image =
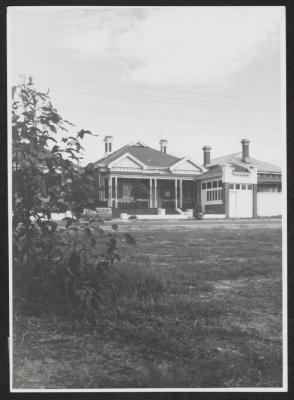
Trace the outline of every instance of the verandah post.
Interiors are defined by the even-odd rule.
[[[115,176],[115,208],[119,207],[118,206],[118,199],[117,192],[118,182],[118,178],[119,177]]]
[[[155,177],[154,182],[154,207],[157,208],[157,180]]]
[[[152,196],[153,198],[152,193],[152,178],[150,178],[150,188],[149,193],[150,191],[149,195],[150,194],[149,204],[149,208],[152,208]]]
[[[111,207],[112,207],[112,176],[109,176],[108,180],[109,186],[108,184],[109,193],[108,206]]]

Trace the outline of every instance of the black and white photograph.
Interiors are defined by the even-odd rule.
[[[9,248],[9,322],[10,392],[233,392],[287,392],[287,224],[285,6],[15,6],[7,8],[7,49]]]

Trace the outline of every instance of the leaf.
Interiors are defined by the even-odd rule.
[[[56,129],[55,125],[49,124],[49,127],[52,132],[57,133],[57,129]]]
[[[72,149],[67,149],[65,150],[68,154],[69,152],[71,156],[70,157],[74,159],[77,159],[77,157],[74,153],[74,150]]]
[[[61,118],[56,112],[54,112],[50,114],[50,117],[52,121],[54,124],[58,124],[60,122]]]
[[[32,111],[26,111],[22,113],[22,114],[30,119],[33,119],[34,117],[34,112]]]
[[[64,120],[64,123],[68,124],[72,126],[76,126],[74,124],[67,120]]]
[[[42,109],[46,112],[50,112],[53,110],[51,108],[47,106],[43,106]]]
[[[83,139],[84,135],[87,134],[94,136],[98,136],[97,134],[95,135],[90,131],[88,130],[83,130],[83,129],[77,133],[77,137],[81,137],[79,138]]]
[[[77,137],[81,137],[79,138],[83,139],[85,132],[86,131],[82,130],[77,133]]]
[[[53,153],[57,152],[59,150],[59,146],[58,145],[54,145],[51,151]]]

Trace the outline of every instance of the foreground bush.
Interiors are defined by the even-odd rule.
[[[83,129],[74,133],[73,124],[62,118],[52,104],[47,93],[40,92],[34,87],[31,77],[29,83],[16,86],[12,90],[12,125],[13,241],[13,283],[14,299],[28,310],[35,312],[73,317],[85,317],[89,320],[95,321],[105,314],[118,317],[123,301],[132,297],[140,299],[157,296],[163,287],[151,273],[140,268],[121,265],[121,257],[119,247],[135,246],[136,241],[130,234],[120,235],[114,225],[112,234],[107,236],[101,227],[101,222],[90,219],[82,222],[79,218],[84,208],[93,208],[97,201],[97,194],[93,164],[83,168],[79,166],[82,149],[81,141],[85,135],[94,135],[89,131]],[[65,218],[64,227],[58,226],[51,218],[52,213],[70,210],[76,218]],[[141,195],[142,186],[136,194]]]
[[[125,304],[131,301],[151,299],[155,302],[163,291],[163,285],[156,275],[141,265],[130,265],[121,262],[120,250],[135,246],[135,240],[131,235],[118,233],[117,229],[107,235],[98,223],[93,219],[81,223],[67,218],[66,228],[57,229],[57,224],[52,221],[44,221],[38,220],[32,224],[28,233],[20,223],[17,228],[14,237],[14,296],[27,311],[34,312],[51,313],[72,318],[85,318],[91,322],[96,322],[105,316],[119,318]]]

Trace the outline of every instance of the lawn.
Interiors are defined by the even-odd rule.
[[[136,239],[138,245],[123,251],[121,266],[140,278],[140,271],[146,270],[163,285],[162,293],[154,297],[140,298],[133,292],[118,305],[119,315],[116,319],[106,320],[94,326],[85,321],[65,319],[51,315],[44,317],[14,311],[13,388],[136,388],[277,387],[282,386],[282,285],[281,220],[257,220],[252,221],[193,221],[172,223],[136,222],[119,224],[119,231],[130,232]]]

